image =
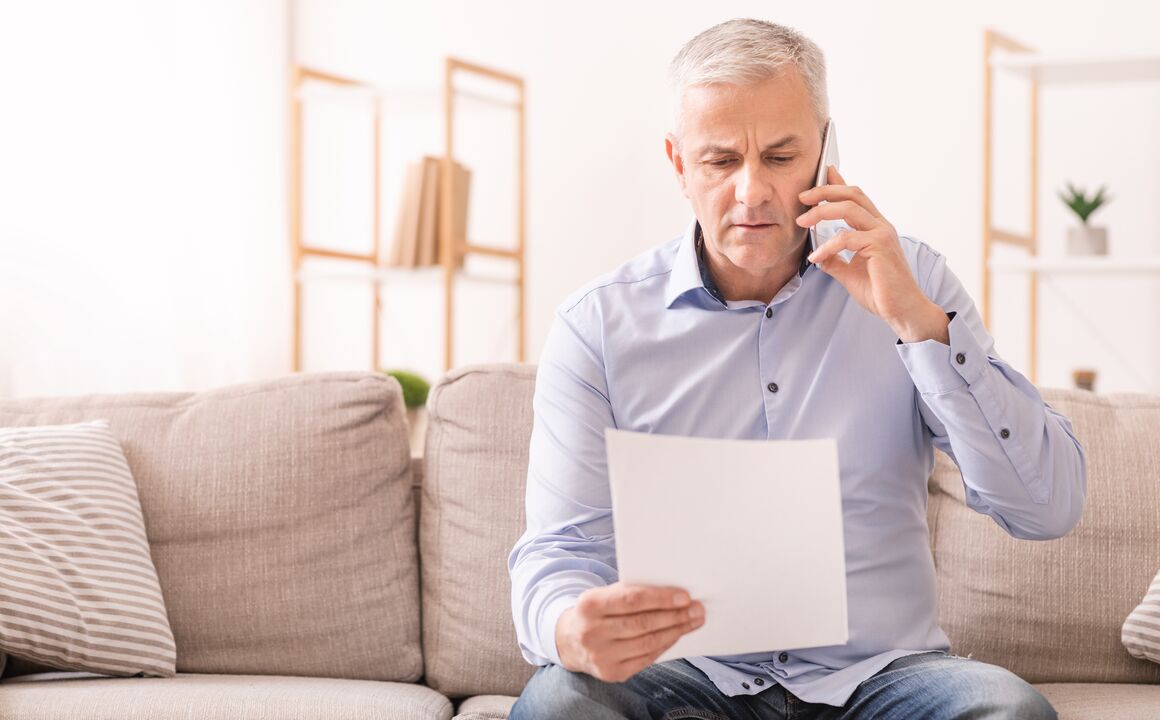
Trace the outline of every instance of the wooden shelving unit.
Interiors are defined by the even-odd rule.
[[[291,66],[291,86],[289,116],[290,151],[290,236],[292,253],[293,311],[292,369],[296,372],[302,369],[303,316],[302,283],[323,279],[330,281],[371,283],[374,288],[371,369],[380,369],[380,332],[382,309],[380,289],[401,273],[442,278],[444,301],[444,371],[453,367],[454,288],[457,279],[468,278],[516,285],[517,360],[524,362],[526,350],[526,276],[525,272],[526,156],[525,89],[523,77],[448,56],[445,60],[442,94],[445,133],[441,177],[439,237],[439,265],[415,268],[388,267],[381,264],[381,129],[383,104],[394,101],[405,102],[407,94],[383,90],[368,83],[295,64]],[[310,82],[369,94],[373,100],[373,235],[371,252],[364,254],[329,249],[305,243],[303,235],[303,103],[308,99],[302,90]],[[454,151],[454,131],[458,116],[456,100],[464,98],[509,107],[515,111],[517,124],[516,161],[517,190],[516,248],[509,249],[473,243],[470,239],[459,250],[460,258],[476,254],[513,262],[516,271],[513,279],[472,276],[458,266],[453,247],[454,199],[451,195]],[[456,76],[473,75],[513,86],[516,99],[511,101],[456,87]],[[310,271],[304,268],[304,261],[311,257],[337,259],[351,263],[345,270]],[[432,95],[417,93],[419,102],[432,100]]]
[[[990,328],[992,311],[991,292],[994,272],[1013,272],[1026,274],[1029,279],[1029,380],[1037,381],[1038,320],[1038,276],[1052,274],[1082,274],[1100,276],[1131,273],[1160,273],[1160,256],[1124,258],[1101,256],[1092,257],[1040,258],[1038,230],[1039,91],[1042,86],[1127,81],[1160,81],[1160,56],[1132,57],[1082,57],[1042,54],[1028,46],[991,29],[986,29],[984,39],[983,206],[982,313],[984,324]],[[992,218],[992,115],[994,103],[993,77],[996,71],[1013,73],[1027,79],[1030,93],[1030,174],[1028,231],[1025,235],[995,227]],[[1026,257],[1015,259],[998,259],[992,255],[996,244],[1012,245],[1026,251]]]

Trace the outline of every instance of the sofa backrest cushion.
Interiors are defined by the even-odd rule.
[[[1048,541],[1015,540],[1006,534],[993,520],[966,507],[961,474],[949,458],[939,452],[932,478],[928,513],[939,586],[940,623],[951,640],[953,653],[1004,666],[1030,682],[1160,683],[1160,666],[1131,656],[1121,642],[1121,627],[1160,566],[1160,396],[1127,394],[1101,395],[1075,390],[1042,389],[1043,400],[1070,419],[1087,458],[1087,496],[1080,524],[1064,537]]]
[[[410,484],[410,455],[401,390],[394,378],[364,371],[295,375],[200,393],[127,394],[0,401],[0,426],[59,424],[105,417],[122,446],[137,485],[148,538],[177,647],[177,671],[189,673],[274,674],[414,682],[421,674],[415,511]]]
[[[420,510],[420,551],[422,574],[425,681],[435,689],[453,697],[485,694],[518,695],[535,670],[519,653],[510,607],[510,582],[505,559],[525,527],[524,496],[531,429],[535,366],[504,364],[468,366],[450,371],[432,390],[428,399],[428,418]]]

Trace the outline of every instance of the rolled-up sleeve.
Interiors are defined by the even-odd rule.
[[[559,616],[576,602],[583,590],[616,582],[617,575],[604,437],[605,427],[615,427],[608,391],[599,339],[589,333],[579,308],[557,310],[538,364],[533,401],[533,427],[530,442],[526,494],[527,528],[508,555],[508,566],[512,584],[511,604],[519,647],[524,658],[533,665],[560,664],[554,633]]]
[[[896,346],[915,384],[917,409],[933,436],[933,444],[951,456],[961,471],[968,506],[993,518],[1011,536],[1024,539],[1051,539],[1063,536],[1079,522],[1086,493],[1086,457],[1068,419],[1045,403],[1036,387],[995,353],[994,344],[968,294],[941,254],[929,252],[926,269],[919,263],[922,288],[929,298],[953,316],[949,325],[949,346],[933,339]]]

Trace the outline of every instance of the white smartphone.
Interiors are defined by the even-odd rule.
[[[815,188],[827,184],[827,169],[830,164],[840,169],[836,130],[833,119],[829,118],[827,123],[815,178]],[[814,226],[809,228],[809,240],[811,251],[814,251],[840,231],[846,229],[845,223],[839,220],[821,220]],[[854,253],[849,250],[843,250],[838,254],[848,263],[852,258]],[[819,206],[828,201],[820,201]]]

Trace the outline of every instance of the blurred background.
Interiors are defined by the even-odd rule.
[[[979,303],[984,279],[984,33],[991,28],[1047,57],[1123,59],[1124,75],[1096,70],[1076,81],[1041,85],[1034,120],[1026,74],[994,72],[991,189],[993,224],[1014,234],[1030,232],[1030,122],[1039,127],[1035,224],[1039,255],[1050,270],[1039,274],[1037,321],[1030,323],[1028,277],[1016,248],[994,250],[1013,265],[992,273],[991,326],[999,354],[1027,374],[1030,331],[1038,338],[1036,381],[1040,386],[1073,386],[1077,371],[1094,371],[1097,392],[1160,391],[1160,111],[1160,4],[1139,1],[1069,2],[855,2],[584,3],[345,0],[108,0],[101,2],[0,2],[0,396],[199,389],[311,370],[404,367],[435,381],[446,370],[444,276],[440,267],[388,268],[408,202],[407,169],[425,156],[443,157],[445,58],[456,58],[521,79],[524,91],[523,248],[520,252],[520,127],[512,105],[480,99],[512,92],[512,86],[464,75],[453,123],[454,158],[470,170],[465,239],[509,254],[469,253],[453,281],[452,366],[519,359],[518,255],[523,257],[524,361],[535,362],[557,304],[586,281],[683,232],[692,216],[665,155],[663,138],[671,123],[665,69],[684,42],[711,25],[738,16],[789,24],[818,42],[827,56],[831,113],[839,129],[842,173],[865,191],[897,229],[941,251]],[[1088,221],[1107,231],[1107,257],[1076,256],[1066,243],[1079,218],[1056,194],[1069,182],[1092,193],[1105,184],[1110,198]],[[358,82],[358,86],[295,82],[297,66]],[[297,260],[294,239],[337,255]],[[336,256],[373,254],[376,224],[381,243],[375,264]],[[375,353],[375,289],[380,303]]]

